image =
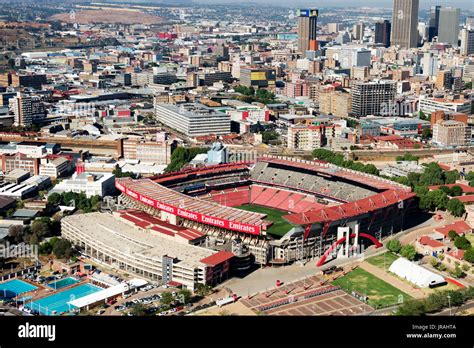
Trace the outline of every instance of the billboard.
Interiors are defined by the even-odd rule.
[[[315,9],[298,9],[297,12],[297,16],[300,17],[318,17],[319,14],[319,10]]]
[[[120,182],[116,181],[115,184],[116,188],[125,194],[143,203],[156,209],[164,211],[168,213],[205,224],[223,228],[239,232],[255,235],[260,235],[261,231],[260,226],[257,226],[219,218],[195,212],[179,207],[172,206],[167,204],[145,196],[134,191],[124,186]]]

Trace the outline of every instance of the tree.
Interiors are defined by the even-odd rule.
[[[460,217],[464,215],[465,213],[465,207],[463,203],[460,200],[456,199],[451,199],[447,204],[447,209],[452,215],[456,217]]]
[[[420,205],[419,203],[420,208],[426,210],[433,211],[437,209],[444,210],[446,209],[449,201],[449,198],[447,194],[441,190],[433,190],[435,191],[430,191],[424,195],[420,196]]]
[[[212,293],[212,287],[206,284],[198,284],[195,290],[195,293],[200,296],[204,297]]]
[[[54,244],[52,250],[53,254],[59,259],[69,259],[72,255],[73,252],[71,243],[69,241],[65,239],[59,239]]]
[[[453,230],[450,230],[448,233],[448,237],[452,240],[450,241],[454,241],[459,235]]]
[[[445,171],[444,174],[444,183],[447,184],[454,184],[460,177],[460,175],[458,171],[457,170],[454,170],[450,171]],[[461,189],[461,193],[462,195],[462,191]]]
[[[467,250],[471,249],[471,244],[468,239],[464,236],[459,236],[454,240],[454,244],[458,249]]]
[[[129,177],[135,179],[136,177],[136,175],[132,172],[123,172],[121,168],[117,166],[113,171],[112,173],[114,174],[116,178],[120,178]]]
[[[50,230],[50,225],[47,223],[41,220],[35,220],[31,225],[31,232],[39,238],[41,239],[45,236],[49,234]]]
[[[419,316],[425,313],[426,311],[426,305],[424,301],[413,300],[403,303],[397,310],[396,315],[403,316]]]
[[[162,293],[160,301],[163,305],[167,306],[171,305],[171,303],[175,300],[170,292],[165,292],[163,293]]]
[[[24,233],[24,227],[20,225],[12,225],[11,227],[10,225],[8,232],[9,232],[9,236],[15,243],[19,243],[23,241]]]
[[[196,155],[207,152],[207,149],[203,148],[191,148],[177,147],[173,152],[171,156],[171,161],[167,167],[166,166],[165,172],[171,172],[180,170],[183,166],[192,160]]]
[[[279,137],[279,133],[273,130],[269,131],[266,131],[262,132],[262,140],[265,144],[269,144],[269,143],[278,139]]]
[[[52,251],[53,247],[50,242],[43,242],[45,243],[41,243],[38,248],[38,252],[42,255],[50,255]]]
[[[407,153],[402,156],[398,156],[396,157],[396,161],[414,161],[418,162],[419,161],[419,157],[413,155],[408,153]]]
[[[48,196],[48,203],[56,206],[62,204],[62,198],[61,194],[57,193],[53,193]]]
[[[462,270],[459,266],[457,266],[449,273],[456,278],[461,278],[466,275],[464,273]]]
[[[432,162],[425,165],[425,169],[424,171],[420,176],[420,183],[427,186],[440,185],[444,184],[444,176],[442,168],[436,163]]]
[[[402,246],[399,240],[393,239],[386,244],[388,250],[395,253],[399,253],[402,247]]]
[[[138,303],[136,304],[134,304],[131,309],[130,312],[131,313],[135,316],[143,316],[147,315],[146,310],[147,309],[145,305]]]
[[[401,248],[400,253],[401,256],[404,257],[409,260],[412,261],[415,259],[417,253],[413,245],[406,245]]]
[[[422,134],[422,138],[423,140],[427,140],[431,138],[432,136],[432,132],[430,128],[425,128],[424,130],[423,128]]]
[[[189,303],[192,296],[192,294],[190,290],[186,289],[181,289],[178,293],[178,299],[180,303],[185,304]]]
[[[461,187],[459,186],[455,186],[451,187],[449,195],[452,197],[458,197],[462,195],[463,193],[463,191]]]
[[[464,260],[470,262],[470,263],[474,263],[474,250],[473,248],[469,248],[471,249],[465,250],[464,255]]]

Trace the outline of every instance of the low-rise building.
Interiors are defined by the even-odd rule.
[[[458,121],[449,120],[445,121],[441,121],[437,123],[433,127],[433,137],[432,139],[433,143],[443,147],[448,147],[465,146],[470,144],[471,138],[470,130],[468,126],[464,123]]]
[[[64,157],[59,157],[52,159],[47,159],[43,160],[39,167],[39,171],[40,175],[43,175],[51,177],[53,179],[60,177],[72,171],[73,165],[71,161]]]
[[[103,197],[115,193],[115,175],[108,173],[95,173],[85,172],[78,174],[74,174],[72,178],[64,180],[57,184],[48,194],[68,192],[85,193],[88,198],[96,195]]]

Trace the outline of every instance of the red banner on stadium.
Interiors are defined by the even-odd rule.
[[[258,226],[222,219],[191,211],[178,207],[173,206],[149,198],[125,187],[123,185],[116,181],[116,188],[127,195],[145,204],[168,213],[188,219],[206,224],[231,230],[254,235],[261,235],[261,228]]]

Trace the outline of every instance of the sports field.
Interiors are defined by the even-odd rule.
[[[267,230],[267,234],[268,233],[277,237],[281,237],[285,235],[293,226],[288,222],[281,217],[288,214],[288,212],[252,204],[248,204],[240,206],[235,207],[235,208],[258,213],[266,214],[267,218],[266,219],[273,222],[272,226]]]
[[[332,282],[332,284],[340,287],[349,293],[355,291],[363,295],[365,294],[369,299],[368,304],[375,308],[382,306],[383,307],[397,304],[401,298],[404,302],[412,297],[394,287],[383,280],[360,268],[357,268]]]
[[[400,257],[396,255],[391,252],[385,252],[385,253],[375,256],[371,257],[366,260],[369,263],[382,269],[388,270],[392,263]]]

